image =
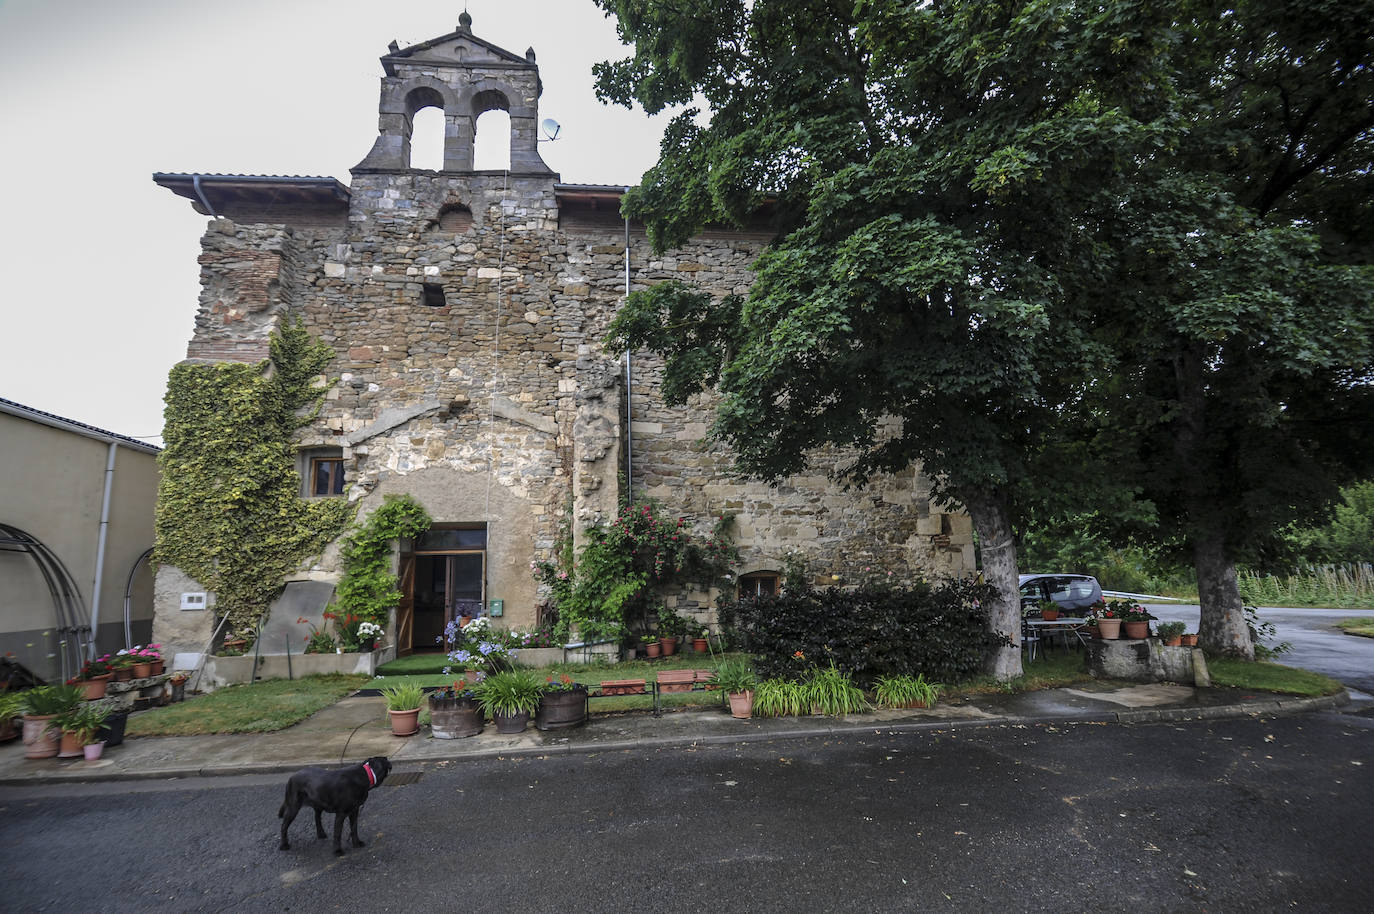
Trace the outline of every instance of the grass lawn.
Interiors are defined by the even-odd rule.
[[[1035,660],[1027,662],[1023,659],[1023,675],[1008,683],[999,682],[989,676],[983,675],[944,689],[941,695],[950,696],[960,694],[982,694],[1000,692],[1012,692],[1035,691],[1061,687],[1092,680],[1084,668],[1084,655],[1078,650],[1039,651]]]
[[[1265,661],[1253,662],[1230,658],[1208,657],[1207,664],[1213,685],[1251,690],[1281,693],[1309,697],[1337,694],[1344,688],[1340,682],[1320,674]]]
[[[1374,637],[1374,618],[1352,618],[1342,620],[1337,622],[1337,626],[1347,633],[1367,637]]]
[[[130,715],[126,729],[127,736],[171,736],[225,733],[253,733],[280,730],[299,722],[360,688],[368,677],[358,675],[332,674],[288,680],[272,680],[223,688],[207,694],[188,697],[186,701]]]

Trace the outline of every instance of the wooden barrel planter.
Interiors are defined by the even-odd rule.
[[[542,731],[569,728],[585,725],[588,718],[588,690],[583,686],[579,686],[567,691],[549,692],[542,696],[535,718],[536,728]]]
[[[432,733],[435,738],[450,739],[470,737],[481,733],[484,727],[484,715],[478,701],[472,698],[439,698],[431,697],[429,701]]]
[[[526,728],[530,717],[529,712],[518,712],[514,714],[506,715],[497,713],[492,715],[498,733],[507,734],[515,734],[523,732]]]

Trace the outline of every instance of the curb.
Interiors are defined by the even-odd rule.
[[[1295,714],[1335,709],[1351,702],[1348,690],[1335,695],[1312,698],[1289,698],[1219,706],[1111,711],[1071,716],[993,717],[876,724],[840,723],[689,737],[677,736],[595,742],[567,742],[553,746],[476,749],[447,756],[397,761],[397,770],[423,770],[435,764],[508,758],[556,757],[649,749],[671,749],[698,746],[733,745],[823,737],[855,735],[979,729],[994,727],[1088,724],[1114,724],[1129,725],[1179,721],[1232,719]],[[287,774],[309,766],[330,767],[340,764],[336,759],[224,766],[187,767],[146,771],[74,772],[16,778],[0,776],[0,787],[103,782],[169,780]]]

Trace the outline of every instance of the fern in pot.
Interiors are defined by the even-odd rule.
[[[489,675],[474,690],[485,712],[490,714],[499,733],[519,733],[525,729],[531,716],[538,708],[546,682],[530,669],[513,669]]]

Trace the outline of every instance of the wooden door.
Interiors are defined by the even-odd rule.
[[[409,553],[401,555],[398,577],[398,586],[401,596],[397,606],[396,631],[397,656],[409,654],[413,651],[415,555]]]

